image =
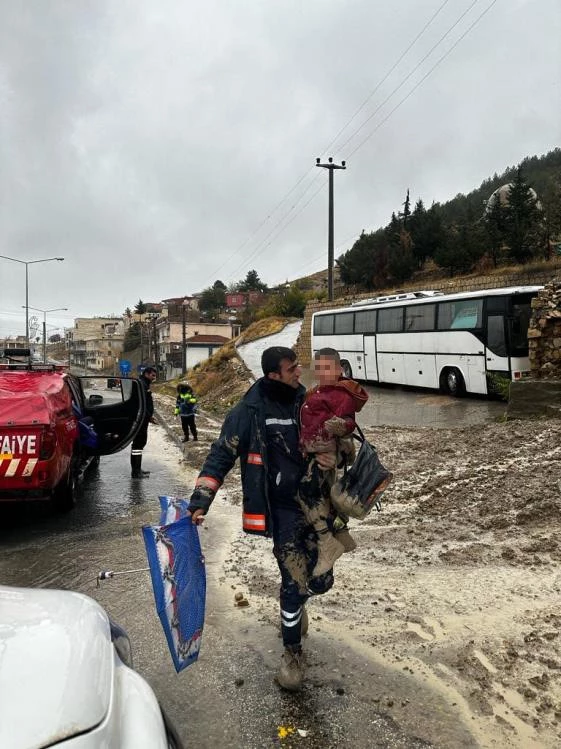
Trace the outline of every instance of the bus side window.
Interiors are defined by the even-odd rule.
[[[435,324],[435,305],[433,304],[411,306],[406,308],[406,316],[405,331],[423,331],[434,330]]]
[[[404,307],[394,307],[392,308],[382,309],[378,310],[378,333],[402,332],[403,330]]]
[[[372,334],[376,332],[376,318],[377,310],[365,310],[355,313],[355,333],[361,333]]]
[[[328,335],[333,334],[334,330],[334,320],[335,316],[332,314],[327,315],[319,315],[314,318],[314,335]]]

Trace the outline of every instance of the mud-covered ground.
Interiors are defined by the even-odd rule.
[[[329,594],[309,601],[311,627],[340,637],[367,657],[416,675],[420,689],[431,688],[447,696],[462,717],[470,720],[481,747],[559,747],[561,736],[561,419],[542,421],[516,421],[450,429],[380,427],[369,431],[384,463],[396,474],[393,483],[384,496],[384,509],[350,525],[359,547],[336,563],[336,586]],[[263,618],[276,627],[278,578],[268,541],[239,533],[226,560],[225,581],[245,593]],[[221,422],[200,415],[200,443],[187,445],[185,459],[189,467],[199,467]],[[413,709],[394,689],[377,684],[375,691],[381,707],[399,719],[401,711]],[[238,469],[228,478],[216,502],[240,503]],[[172,424],[172,400],[157,396],[159,409]]]

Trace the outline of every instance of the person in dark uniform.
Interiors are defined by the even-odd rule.
[[[143,471],[141,467],[142,463],[143,449],[147,442],[149,423],[156,423],[153,415],[154,409],[152,395],[150,387],[157,377],[157,372],[154,367],[148,366],[143,371],[139,379],[140,382],[144,388],[146,405],[146,416],[141,426],[132,443],[131,450],[131,476],[136,479],[147,478],[151,475],[149,471]]]
[[[243,494],[243,530],[248,533],[273,537],[273,550],[281,575],[280,600],[281,627],[284,649],[276,679],[280,686],[291,691],[299,690],[303,682],[303,668],[301,638],[307,629],[307,616],[304,605],[310,595],[325,593],[334,584],[331,570],[320,578],[313,578],[312,573],[317,562],[317,535],[307,521],[297,498],[299,486],[305,467],[304,458],[299,446],[299,414],[306,390],[299,380],[301,371],[294,352],[288,348],[276,346],[263,351],[261,363],[264,376],[258,380],[226,417],[219,438],[214,442],[201,470],[190,499],[189,510],[194,523],[201,523],[225,477],[240,457]],[[324,453],[317,456],[318,461],[326,470],[335,468],[335,454]]]

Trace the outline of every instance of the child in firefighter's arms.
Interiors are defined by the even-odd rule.
[[[313,572],[313,577],[320,577],[331,569],[334,563],[344,552],[353,550],[357,546],[347,530],[346,522],[349,518],[337,516],[334,525],[331,521],[335,514],[330,501],[330,492],[335,480],[335,471],[321,471],[315,458],[316,453],[332,452],[337,454],[337,463],[353,461],[354,451],[351,435],[356,427],[355,414],[360,411],[369,398],[363,387],[353,380],[342,377],[339,353],[331,348],[322,348],[314,355],[314,371],[317,377],[317,385],[307,393],[301,412],[300,445],[306,456],[306,471],[300,484],[299,501],[307,520],[314,528],[318,536],[318,560]]]

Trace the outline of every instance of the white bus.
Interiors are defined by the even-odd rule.
[[[312,316],[312,356],[319,348],[332,347],[340,353],[344,375],[358,380],[439,389],[456,396],[467,393],[488,394],[489,374],[517,380],[529,375],[528,330],[532,299],[543,286],[522,286],[451,294],[434,291],[422,291],[384,296],[360,301],[343,308],[318,311]]]

